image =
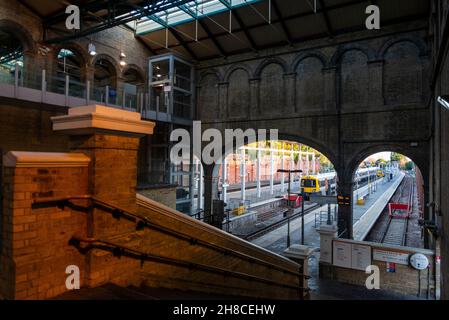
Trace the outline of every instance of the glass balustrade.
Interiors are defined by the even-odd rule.
[[[64,95],[68,94],[68,96],[83,99],[88,99],[93,103],[102,104],[131,111],[142,112],[143,116],[147,116],[149,110],[167,114],[169,113],[179,118],[190,119],[192,110],[192,92],[184,89],[191,88],[190,66],[185,66],[176,62],[176,79],[168,80],[166,76],[170,74],[167,68],[170,64],[163,61],[153,68],[165,76],[163,77],[156,77],[157,83],[151,83],[149,93],[137,86],[130,84],[125,84],[124,87],[118,89],[114,87],[100,86],[71,78],[63,74],[52,75],[44,72],[36,67],[30,66],[13,65],[11,68],[0,68],[0,84],[14,86],[17,82],[18,87],[37,90],[44,90],[49,93]],[[26,99],[26,95],[22,95],[20,99]],[[89,96],[87,93],[89,87]]]
[[[74,80],[70,80],[69,83],[69,96],[80,98],[86,98],[86,83],[79,82]]]
[[[5,69],[0,67],[0,84],[6,84],[13,85],[15,77],[14,70]]]
[[[42,89],[42,71],[40,70],[36,70],[33,68],[28,68],[20,67],[19,72],[19,86],[26,88],[40,90]]]
[[[46,88],[47,92],[55,93],[65,95],[66,80],[65,77],[55,76],[47,76],[46,80],[47,84]]]

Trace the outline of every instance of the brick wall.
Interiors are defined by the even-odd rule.
[[[380,272],[380,290],[387,290],[411,296],[416,296],[427,297],[427,290],[430,289],[429,298],[435,298],[435,271],[434,254],[430,254],[428,249],[423,251],[429,261],[429,269],[420,271],[408,266],[400,264],[396,264],[396,272],[392,273],[387,272],[387,262],[373,260],[372,264],[378,267]],[[365,286],[366,279],[369,275],[362,271],[344,268],[331,265],[321,262],[319,267],[320,278],[336,280],[342,282],[361,286]],[[410,250],[410,253],[421,252],[420,249]],[[401,249],[407,251],[406,247]]]
[[[68,150],[68,137],[56,134],[52,131],[50,117],[65,114],[67,109],[60,107],[52,107],[35,104],[20,105],[12,102],[2,102],[0,97],[0,149],[4,154],[11,150],[20,151],[44,151],[63,152]]]
[[[0,298],[13,299],[41,299],[53,297],[66,291],[65,283],[67,276],[65,272],[68,265],[77,265],[84,275],[86,258],[67,243],[74,233],[86,236],[86,226],[87,220],[85,214],[68,209],[46,208],[32,209],[33,201],[42,198],[87,194],[87,179],[88,171],[87,167],[60,168],[56,167],[40,168],[18,168],[8,167],[4,169],[2,233],[3,242],[0,260]]]
[[[121,204],[117,199],[125,198],[127,204],[137,196],[131,192],[135,186],[135,179],[120,177],[130,168],[134,170],[136,166],[126,156],[136,153],[137,138],[94,135],[86,141],[95,145],[90,166],[59,166],[56,162],[58,154],[46,154],[47,165],[41,164],[33,166],[28,160],[24,161],[25,166],[6,164],[4,170],[4,196],[2,222],[2,249],[0,259],[0,298],[11,299],[43,299],[55,297],[66,291],[66,266],[75,265],[80,268],[82,286],[92,287],[111,282],[122,286],[137,285],[147,285],[224,294],[268,298],[299,299],[299,265],[175,211],[154,201],[140,198],[138,209],[132,210],[146,216],[154,224],[171,231],[152,229],[136,230],[136,221],[121,217],[114,218],[111,211],[101,208],[91,208],[86,200],[73,201],[80,207],[69,206],[58,208],[52,205],[34,204],[34,200],[83,195],[93,192],[97,197],[106,201]],[[112,252],[96,248],[87,251],[79,250],[69,245],[69,241],[74,235],[82,237],[93,237],[157,256],[185,261],[192,264],[201,264],[235,272],[243,273],[275,282],[270,284],[188,267],[153,261],[143,263],[138,259],[116,255]],[[229,250],[228,253],[189,241],[195,239]],[[277,270],[256,260],[284,268],[289,272]],[[39,153],[32,153],[29,159],[39,158]],[[230,251],[238,251],[242,255],[234,256]],[[112,146],[121,146],[125,150],[118,150]],[[90,174],[103,179],[96,181]],[[127,189],[126,193],[121,193],[121,188]],[[297,288],[285,288],[286,284]],[[100,166],[104,171],[96,171]],[[62,154],[68,157],[74,154]],[[10,152],[5,158],[10,159]]]

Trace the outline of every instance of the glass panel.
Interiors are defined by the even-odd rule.
[[[69,96],[81,98],[86,98],[86,84],[74,80],[70,80],[69,83]]]
[[[137,95],[132,94],[128,93],[125,92],[125,106],[123,106],[127,109],[133,110],[134,111],[138,109],[138,102]]]
[[[175,64],[174,77],[173,82],[175,86],[188,91],[191,91],[191,67],[179,61],[175,60],[174,66]]]
[[[188,119],[192,118],[191,117],[191,94],[189,94],[182,92],[178,90],[174,90],[173,115],[177,117]]]
[[[94,87],[92,88],[91,99],[97,102],[104,103],[106,102],[106,88],[104,87]]]
[[[14,77],[15,75],[14,70],[11,70],[6,68],[2,68],[2,66],[0,66],[0,83],[14,85]]]
[[[34,68],[27,67],[29,68],[21,68],[21,72],[19,74],[19,85],[27,88],[41,90],[42,88],[42,71],[40,70],[34,70]]]
[[[165,92],[164,89],[164,85],[160,85],[156,86],[151,87],[151,102],[150,106],[151,110],[157,110],[160,112],[164,112],[165,114],[168,110],[169,98],[169,92]]]
[[[123,103],[118,99],[119,97],[118,92],[116,88],[112,87],[109,87],[109,95],[108,104],[116,105],[120,105]]]
[[[58,77],[54,76],[56,77],[47,77],[47,91],[49,92],[61,94],[65,95],[65,81],[66,81],[64,77]]]
[[[165,80],[169,80],[170,65],[169,60],[170,59],[159,61],[154,62],[150,62],[153,69],[152,72],[153,76],[152,77],[152,82],[162,81]]]
[[[136,28],[137,35],[139,35],[159,30],[165,28],[165,24],[171,26],[195,20],[195,16],[200,17],[208,16],[228,10],[227,6],[223,4],[220,0],[197,0],[195,1],[191,1],[184,4],[184,8],[176,7],[165,10],[154,14],[155,18],[153,21],[150,17],[143,18],[138,21]],[[232,8],[248,5],[261,1],[262,0],[231,0],[230,4]],[[155,22],[159,20],[161,23]],[[185,12],[187,9],[189,13]]]

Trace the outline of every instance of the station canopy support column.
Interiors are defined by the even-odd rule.
[[[273,152],[271,149],[270,154],[270,194],[273,195],[274,193],[274,163]]]
[[[261,152],[259,148],[257,151],[257,175],[256,182],[257,194],[257,198],[260,198],[261,196],[261,158]]]
[[[284,175],[281,175],[281,192],[284,192],[285,190],[285,179]],[[284,156],[284,152],[282,149],[281,154],[281,170],[284,170],[285,169],[284,164],[285,157]]]
[[[245,200],[246,196],[246,156],[246,151],[243,147],[241,150],[241,163],[240,167],[241,171],[241,199],[244,200]]]
[[[226,157],[223,158],[222,169],[222,199],[225,204],[227,201],[227,185],[228,187],[227,180],[228,173],[227,166],[227,162]]]

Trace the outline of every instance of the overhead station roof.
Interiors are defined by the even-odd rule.
[[[58,34],[55,38],[47,39],[51,42],[58,42],[84,36],[119,25],[125,25],[134,30],[137,37],[141,39],[154,54],[161,54],[170,50],[195,60],[204,60],[283,45],[293,44],[312,39],[335,36],[352,31],[365,30],[366,11],[367,6],[374,4],[381,8],[381,26],[429,18],[430,4],[428,0],[372,0],[368,1],[354,0],[189,0],[155,0],[151,1],[131,0],[117,0],[113,1],[99,0],[71,0],[70,4],[79,5],[82,11],[84,29],[77,33],[69,33],[61,28],[66,15],[65,10],[69,2],[65,0],[18,0],[43,19],[44,25]]]

